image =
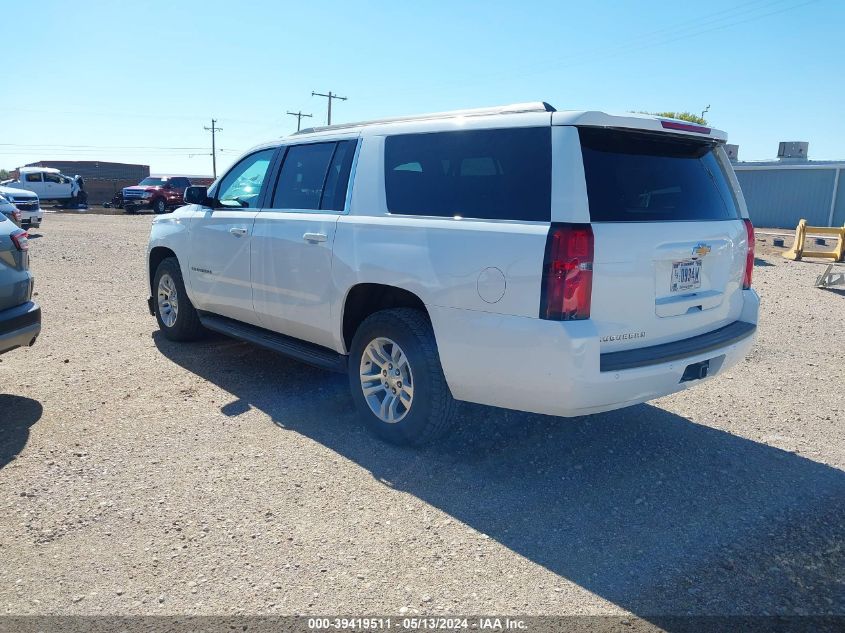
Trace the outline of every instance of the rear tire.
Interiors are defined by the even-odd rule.
[[[186,292],[179,264],[175,257],[170,257],[163,260],[159,265],[156,271],[153,284],[155,313],[159,328],[168,339],[175,341],[190,341],[200,339],[204,333],[204,329],[200,321],[199,317]]]
[[[446,435],[451,429],[455,420],[456,405],[444,377],[433,331],[427,315],[416,309],[400,308],[381,311],[370,316],[360,325],[352,341],[349,363],[349,377],[351,393],[360,418],[369,429],[384,440],[394,444],[418,446],[432,442]]]

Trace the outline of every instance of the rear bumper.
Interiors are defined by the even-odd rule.
[[[35,302],[29,302],[0,312],[0,354],[22,346],[31,346],[35,341],[41,330],[41,309]]]
[[[744,306],[738,322],[743,324],[729,330],[734,334],[714,343],[718,336],[690,345],[684,353],[668,353],[663,359],[651,353],[647,363],[623,369],[602,370],[599,338],[594,324],[589,321],[559,322],[429,306],[444,372],[452,394],[457,399],[510,409],[568,417],[600,412],[629,406],[670,394],[711,379],[743,360],[755,340],[759,301],[755,291],[744,291]],[[709,360],[709,376],[703,379],[680,382],[687,365]],[[683,347],[683,341],[675,344],[676,351]]]

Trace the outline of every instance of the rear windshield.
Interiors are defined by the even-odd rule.
[[[523,128],[456,131],[388,136],[385,141],[385,178],[387,205],[390,213],[399,214],[549,222],[551,191],[551,129],[547,126],[540,128]]]
[[[597,128],[579,128],[591,218],[593,222],[607,222],[716,220],[737,219],[739,215],[736,202],[723,167],[715,154],[716,146],[711,142],[665,135]]]

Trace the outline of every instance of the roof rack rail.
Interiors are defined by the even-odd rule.
[[[328,126],[321,126],[306,128],[292,134],[291,136],[333,130],[339,130],[357,127],[388,123],[448,118],[467,116],[486,116],[490,115],[535,112],[556,112],[555,108],[546,102],[527,102],[500,106],[449,111],[408,116],[387,118],[358,122],[339,124]]]

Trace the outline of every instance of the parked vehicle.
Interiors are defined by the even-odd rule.
[[[147,177],[138,185],[122,189],[122,200],[126,213],[134,213],[143,209],[152,209],[154,213],[161,214],[178,207],[184,204],[183,196],[185,189],[192,185],[187,177],[165,176],[163,177]]]
[[[354,403],[366,425],[391,442],[420,444],[444,434],[453,422],[456,400],[560,416],[577,416],[620,408],[676,392],[726,371],[744,358],[755,336],[760,299],[751,287],[755,238],[740,189],[724,149],[726,134],[706,127],[648,116],[556,111],[545,103],[519,105],[307,130],[251,150],[211,187],[189,187],[185,207],[153,223],[148,249],[149,307],[167,339],[194,340],[207,328],[264,346],[321,367],[348,372]]]
[[[8,186],[0,186],[0,194],[7,200],[15,205],[20,212],[20,226],[26,229],[40,227],[43,219],[43,214],[37,194],[30,191]]]
[[[27,233],[0,214],[0,354],[22,346],[32,346],[41,330],[41,314],[39,306],[31,300],[32,295],[33,281],[29,268],[28,250],[29,246]]]
[[[49,201],[55,201],[66,204],[87,204],[87,195],[84,189],[84,180],[78,176],[66,176],[57,169],[46,167],[23,167],[18,170],[20,174],[18,179],[11,181],[6,181],[8,186],[33,192],[42,200]]]
[[[20,227],[21,223],[21,213],[14,204],[1,194],[0,195],[0,214],[9,220],[13,222],[16,226]]]

